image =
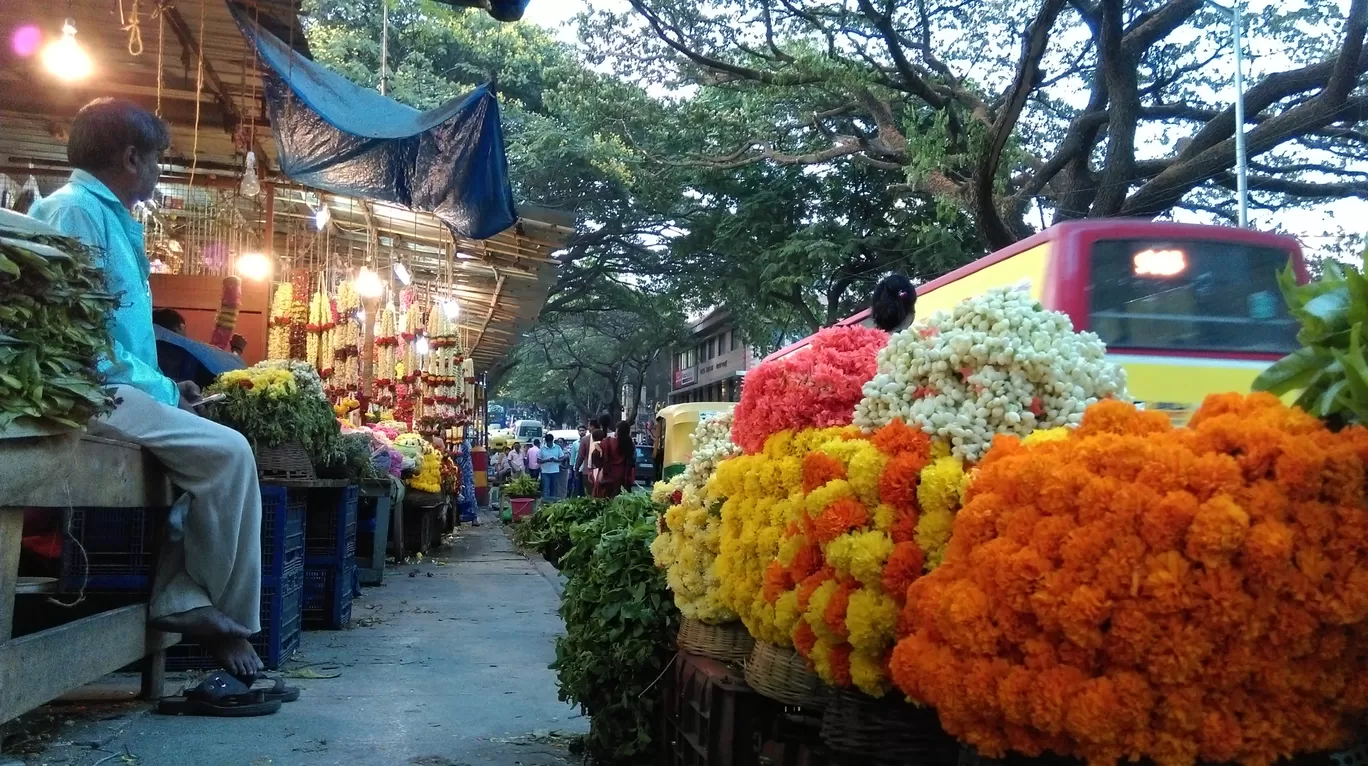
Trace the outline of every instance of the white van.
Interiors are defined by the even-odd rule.
[[[514,436],[517,442],[524,444],[530,443],[534,441],[540,442],[543,438],[544,432],[544,426],[540,421],[532,420],[518,420],[514,426]]]

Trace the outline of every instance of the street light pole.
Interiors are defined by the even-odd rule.
[[[1232,34],[1235,57],[1234,87],[1236,91],[1235,102],[1235,128],[1237,192],[1238,202],[1238,220],[1240,228],[1248,228],[1248,201],[1247,162],[1245,108],[1243,34],[1243,13],[1241,5],[1244,0],[1232,0],[1232,5],[1228,7],[1210,0],[1205,0],[1206,3],[1230,15],[1232,26]]]

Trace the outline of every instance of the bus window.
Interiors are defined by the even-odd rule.
[[[1277,274],[1287,266],[1290,253],[1272,247],[1204,240],[1151,241],[1131,240],[1101,240],[1092,246],[1089,315],[1090,328],[1112,349],[1142,349],[1252,353],[1281,355],[1297,349],[1295,321],[1289,316],[1277,285]]]

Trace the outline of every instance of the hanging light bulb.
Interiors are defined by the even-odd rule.
[[[315,213],[315,223],[318,230],[321,231],[326,228],[331,219],[331,213],[326,203],[322,203],[319,208]]]
[[[455,320],[459,317],[460,311],[459,304],[454,300],[448,300],[443,303],[443,311],[447,319],[451,320]]]
[[[237,261],[236,270],[243,277],[256,281],[264,281],[270,277],[273,269],[271,259],[266,255],[259,253],[248,253],[241,256]]]
[[[355,281],[355,288],[358,295],[363,298],[370,299],[378,298],[383,294],[384,285],[377,273],[368,268],[362,267]]]
[[[426,356],[429,352],[429,342],[427,336],[420,336],[417,340],[415,346],[416,351],[421,356]]]
[[[256,159],[254,151],[249,150],[246,156],[244,172],[240,188],[240,192],[243,196],[254,197],[260,193],[260,184],[257,176]]]
[[[42,52],[41,57],[44,67],[50,72],[64,80],[76,80],[83,79],[91,74],[93,67],[89,56],[75,39],[76,31],[73,19],[67,18],[63,25],[61,38],[45,47]]]
[[[397,262],[393,264],[393,272],[395,276],[400,282],[406,286],[411,285],[411,275],[405,266],[401,263]]]

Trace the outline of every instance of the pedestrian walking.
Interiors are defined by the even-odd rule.
[[[635,484],[635,448],[631,438],[631,424],[625,420],[618,423],[615,433],[603,440],[600,451],[593,458],[600,471],[595,486],[595,497],[611,499]]]

